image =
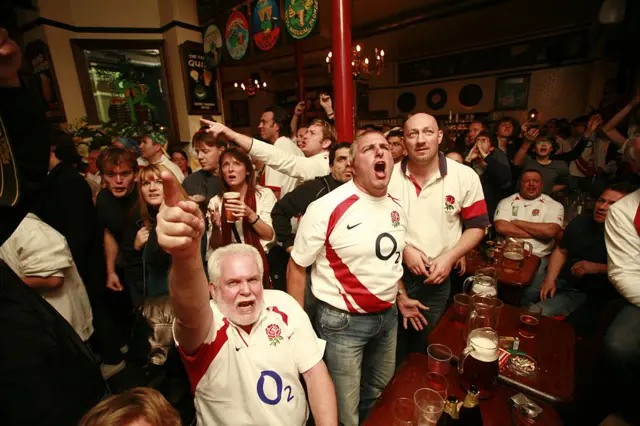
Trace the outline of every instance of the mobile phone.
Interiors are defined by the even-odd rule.
[[[510,399],[511,404],[524,416],[529,419],[535,419],[543,412],[542,408],[522,393],[515,394]]]

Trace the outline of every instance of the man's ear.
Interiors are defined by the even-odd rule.
[[[325,150],[330,148],[332,143],[333,142],[329,139],[324,139],[321,143],[322,148],[325,149]]]
[[[213,299],[215,300],[216,298],[216,286],[211,282],[209,282],[209,291],[212,298]]]

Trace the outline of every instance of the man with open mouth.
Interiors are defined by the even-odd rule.
[[[195,400],[197,423],[204,425],[226,425],[253,424],[285,426],[306,424],[309,413],[305,392],[299,377],[303,377],[307,386],[310,405],[317,425],[338,426],[335,391],[323,359],[325,342],[317,337],[306,314],[291,296],[279,290],[263,290],[264,265],[256,248],[245,244],[231,244],[215,250],[208,260],[209,284],[206,277],[200,253],[200,240],[204,231],[204,220],[198,205],[192,201],[180,201],[178,184],[164,171],[162,175],[166,206],[158,215],[156,231],[159,245],[174,258],[169,276],[170,296],[176,319],[173,328],[176,344],[188,374]]]
[[[410,321],[413,326],[420,328],[427,322],[418,308],[427,309],[416,301],[409,300],[405,295],[397,298],[402,269],[401,257],[405,239],[406,217],[400,203],[386,191],[394,167],[390,145],[380,132],[368,132],[357,138],[350,148],[349,157],[353,179],[310,204],[301,220],[295,240],[287,272],[287,291],[304,307],[306,268],[311,266],[311,290],[317,301],[314,320],[318,334],[327,342],[325,360],[336,388],[340,425],[355,426],[362,422],[394,373],[398,316],[398,308],[404,311],[404,327]]]

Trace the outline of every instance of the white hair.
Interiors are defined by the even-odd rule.
[[[210,256],[208,260],[208,269],[210,282],[214,284],[217,288],[221,275],[221,270],[222,262],[227,258],[236,255],[242,255],[251,256],[257,265],[262,278],[264,271],[264,267],[262,259],[257,249],[251,245],[238,243],[233,243],[226,246],[216,249]]]

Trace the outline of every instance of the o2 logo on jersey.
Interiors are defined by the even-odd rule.
[[[397,264],[400,262],[401,252],[397,251],[398,245],[397,241],[391,234],[387,233],[381,233],[376,240],[376,245],[375,249],[377,258],[386,261],[396,255],[394,263]],[[387,240],[388,239],[392,245],[392,247],[389,251]],[[382,253],[384,249],[385,253]]]
[[[266,370],[261,373],[257,383],[257,394],[261,401],[269,405],[276,405],[281,402],[284,393],[285,393],[287,403],[294,399],[294,395],[292,395],[292,389],[290,385],[288,385],[283,388],[283,382],[281,376],[277,373],[271,370]],[[276,391],[274,395],[266,395],[265,390],[265,382],[268,380],[274,382]]]

